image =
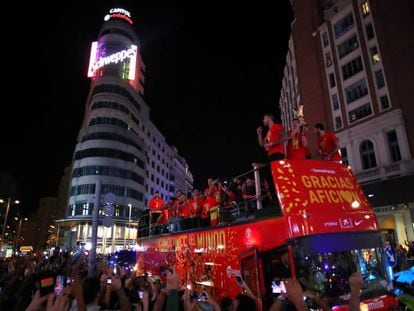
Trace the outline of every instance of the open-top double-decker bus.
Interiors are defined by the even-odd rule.
[[[137,261],[138,271],[159,275],[167,268],[175,268],[184,285],[193,290],[207,289],[218,299],[224,296],[234,297],[241,292],[235,276],[241,276],[257,298],[260,309],[267,310],[274,299],[278,280],[291,276],[297,278],[305,290],[311,290],[324,299],[333,310],[347,310],[350,293],[348,278],[354,272],[359,272],[365,280],[360,297],[362,310],[385,310],[398,303],[391,291],[390,281],[387,275],[387,266],[383,251],[383,243],[376,217],[365,195],[348,166],[334,162],[310,160],[283,160],[272,162],[270,166],[275,187],[277,191],[281,213],[270,208],[257,211],[255,219],[247,219],[208,228],[200,228],[179,232],[139,238],[138,243]]]

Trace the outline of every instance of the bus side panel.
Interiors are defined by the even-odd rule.
[[[239,254],[249,249],[256,248],[260,251],[271,249],[286,243],[286,226],[283,220],[275,218],[261,221],[248,223],[236,226],[220,227],[212,229],[158,237],[142,240],[140,244],[141,251],[137,253],[138,273],[149,272],[155,275],[160,275],[161,266],[174,268],[180,276],[184,286],[197,290],[203,287],[210,290],[219,300],[224,295],[234,297],[240,293],[240,288],[236,281],[235,275],[240,274]]]

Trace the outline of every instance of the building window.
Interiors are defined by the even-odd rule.
[[[363,70],[363,67],[361,57],[357,57],[343,66],[342,65],[342,70],[343,80],[345,80]]]
[[[336,84],[335,77],[333,73],[331,73],[330,75],[329,73],[329,77],[330,87],[332,88],[336,86]]]
[[[373,46],[375,47],[370,48],[371,60],[373,64],[375,64],[379,62],[380,62],[380,58],[377,46]]]
[[[86,135],[82,137],[82,142],[84,142],[90,140],[97,140],[101,139],[106,140],[111,140],[116,141],[133,146],[137,149],[141,151],[142,151],[142,147],[139,145],[132,139],[124,137],[124,136],[113,133],[103,132],[95,132]]]
[[[380,97],[381,107],[382,110],[388,109],[390,107],[389,100],[387,95],[385,95]]]
[[[362,12],[363,16],[364,17],[368,16],[370,12],[368,1],[364,1],[361,5]]]
[[[362,79],[351,85],[345,89],[346,99],[348,104],[368,94],[368,90],[365,79]]]
[[[330,52],[329,52],[325,54],[326,63],[326,67],[330,67],[332,65],[332,61]]]
[[[143,185],[144,183],[144,178],[132,171],[110,166],[100,166],[92,165],[90,166],[84,166],[79,168],[75,168],[72,174],[72,178],[76,178],[84,176],[100,175],[105,176],[111,176],[125,179],[129,179]]]
[[[336,118],[335,116],[335,129],[339,129],[342,128],[343,124],[342,125],[342,120],[341,116],[337,116]]]
[[[334,111],[338,110],[339,108],[339,103],[337,94],[334,94],[331,96],[332,100],[332,106]]]
[[[350,29],[354,24],[354,20],[352,12],[350,13],[337,23],[334,25],[334,29],[335,37],[338,38]]]
[[[327,32],[324,32],[322,35],[323,46],[326,47],[329,45],[328,35]]]
[[[106,93],[112,93],[120,95],[126,98],[130,102],[134,105],[135,108],[139,111],[141,110],[141,106],[130,92],[126,89],[125,88],[118,85],[108,84],[101,84],[96,86],[93,90],[92,95],[93,97],[95,94]]]
[[[159,185],[160,183],[160,181],[158,177],[156,179],[156,184]]]
[[[370,23],[365,26],[366,36],[367,34],[367,39],[369,40],[373,38],[374,38],[374,32],[372,24]]]
[[[75,153],[74,160],[79,160],[90,157],[103,157],[116,158],[124,161],[136,163],[135,164],[143,169],[145,164],[142,160],[136,158],[136,156],[132,154],[124,152],[120,150],[107,148],[89,148],[91,149],[86,149],[78,151]]]
[[[150,190],[150,194],[153,195],[154,193],[154,188],[151,187]]]
[[[83,204],[83,211],[82,215],[86,216],[86,215],[90,214],[88,213],[89,209],[89,204],[87,203],[85,204]]]
[[[348,165],[349,165],[349,159],[348,161],[347,151],[346,147],[344,147],[340,149],[340,151],[342,159],[342,163]]]
[[[359,45],[358,40],[356,34],[338,46],[338,51],[339,57],[340,59],[347,55],[359,47]]]
[[[378,90],[379,89],[385,86],[385,81],[382,70],[377,70],[376,72],[375,70],[375,75],[377,86]]]
[[[113,193],[117,196],[123,197],[127,197],[135,199],[142,201],[143,197],[142,193],[131,188],[119,186],[120,185],[104,184],[102,186],[102,193],[111,192]],[[71,189],[71,196],[74,196],[86,194],[91,194],[95,193],[95,184],[81,184],[83,185],[73,186]]]
[[[153,160],[151,163],[152,168],[156,169],[155,168],[155,162]]]
[[[100,101],[94,103],[91,108],[91,111],[97,109],[102,109],[102,108],[118,110],[123,112],[128,115],[129,115],[130,112],[128,108],[127,108],[123,105],[116,102],[104,101]]]
[[[395,130],[393,130],[386,133],[389,150],[392,162],[396,162],[401,161],[401,155],[398,140],[397,135]]]
[[[91,119],[89,123],[89,126],[100,125],[112,125],[120,127],[126,129],[128,129],[128,124],[123,121],[119,119],[106,117],[97,117],[92,119]]]
[[[368,103],[366,104],[361,106],[348,112],[349,122],[352,123],[364,118],[372,114],[372,111],[370,103]]]
[[[151,181],[155,182],[154,181],[155,177],[153,176],[155,175],[151,174]]]
[[[369,140],[365,140],[361,143],[360,148],[360,153],[362,165],[362,167],[364,170],[373,168],[377,166],[375,154],[374,147],[373,143]]]

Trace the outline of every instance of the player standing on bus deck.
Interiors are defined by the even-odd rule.
[[[261,127],[257,128],[258,139],[259,145],[267,150],[268,157],[270,161],[279,160],[285,159],[285,146],[284,142],[290,139],[289,138],[284,131],[283,125],[276,123],[273,114],[265,114],[263,120],[263,124],[268,127],[268,131],[265,137],[262,136],[263,128]]]
[[[160,210],[163,205],[164,207],[164,202],[162,198],[160,198],[158,190],[157,192],[156,190],[153,197],[150,201],[148,207],[151,211],[158,211]]]
[[[302,125],[298,119],[292,119],[292,125],[293,129],[288,132],[289,138],[290,138],[287,145],[287,159],[310,159],[310,152],[308,146],[308,129],[307,125],[302,123]]]
[[[324,127],[321,123],[317,123],[314,128],[314,130],[318,138],[318,149],[323,161],[325,160],[337,162],[341,162],[342,158],[340,152],[340,147],[338,138],[336,137],[334,133],[329,131],[325,131]]]

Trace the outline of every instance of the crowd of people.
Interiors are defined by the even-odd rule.
[[[213,226],[233,220],[233,208],[242,213],[245,218],[253,217],[259,199],[263,206],[278,206],[272,179],[269,168],[264,163],[264,172],[259,195],[256,191],[254,178],[236,178],[228,182],[222,182],[218,179],[209,178],[207,188],[203,191],[196,189],[191,193],[187,194],[177,191],[176,195],[167,202],[162,199],[156,190],[148,205],[148,212],[144,216],[142,223],[148,224],[148,228],[142,229],[140,236],[145,236],[149,234],[156,234],[173,232],[195,228]],[[283,126],[275,121],[274,115],[266,114],[263,119],[263,123],[268,129],[267,133],[263,136],[263,127],[257,129],[259,145],[266,150],[269,161],[285,159],[312,159],[308,144],[309,128],[302,118],[292,120],[292,131],[285,132]],[[340,162],[341,158],[338,139],[331,131],[325,131],[323,124],[315,124],[314,131],[318,138],[318,148],[321,159]]]
[[[240,284],[240,294],[235,297],[221,297],[218,302],[207,287],[196,292],[193,291],[181,281],[177,273],[172,269],[165,269],[166,273],[156,277],[145,274],[139,275],[130,267],[124,266],[115,269],[109,265],[106,257],[98,257],[93,275],[88,275],[88,266],[87,257],[82,253],[75,255],[62,252],[57,247],[51,257],[45,256],[41,257],[30,254],[24,257],[13,257],[0,262],[0,310],[53,311],[75,311],[116,310],[129,311],[133,310],[146,311],[180,311],[257,311],[259,298],[258,300],[243,280]],[[285,309],[284,305],[294,306],[298,310],[308,310],[305,299],[311,299],[325,310],[330,310],[321,299],[310,292],[303,291],[299,281],[292,278],[285,278],[284,283],[285,291],[267,308],[273,311]],[[363,281],[359,275],[352,275],[349,280],[351,295],[349,303],[349,310],[359,310],[359,295]]]
[[[206,227],[215,226],[222,223],[233,222],[236,210],[237,215],[246,218],[252,217],[256,209],[258,198],[266,206],[270,205],[272,201],[272,192],[269,184],[266,179],[262,180],[261,185],[261,192],[257,196],[255,181],[253,178],[248,177],[244,179],[236,178],[228,182],[222,182],[218,179],[207,179],[208,186],[203,192],[195,188],[189,195],[177,190],[176,195],[166,202],[161,198],[158,191],[155,191],[153,198],[149,201],[148,208],[148,212],[143,216],[147,218],[142,223],[150,224],[150,234],[157,234],[191,229],[201,227]]]

